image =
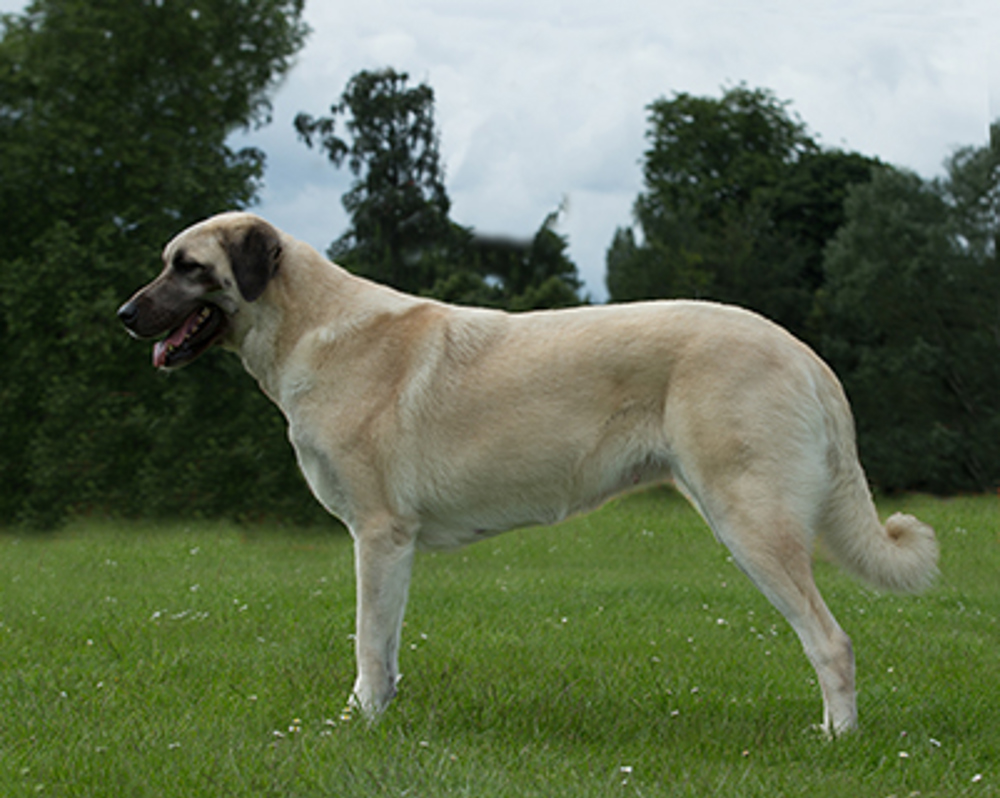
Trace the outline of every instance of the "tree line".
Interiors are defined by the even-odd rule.
[[[23,14],[0,17],[0,438],[0,524],[53,525],[75,514],[259,518],[309,522],[323,518],[296,471],[280,415],[254,387],[234,357],[207,357],[177,375],[154,372],[145,349],[128,340],[115,321],[114,309],[150,272],[165,241],[185,226],[217,211],[253,205],[267,157],[254,148],[232,149],[232,131],[270,122],[270,98],[307,37],[300,0],[212,0],[135,3],[128,0],[35,0]],[[920,489],[940,492],[991,489],[1000,481],[1000,274],[996,259],[1000,194],[1000,140],[996,126],[989,147],[960,149],[948,159],[946,177],[930,181],[856,153],[823,148],[773,93],[740,85],[714,98],[679,93],[650,103],[642,189],[631,222],[617,231],[607,253],[607,284],[612,301],[696,296],[752,307],[791,329],[825,356],[841,376],[855,407],[863,459],[874,483],[885,490]],[[484,237],[451,218],[430,86],[388,69],[358,72],[323,117],[300,113],[294,126],[304,145],[318,148],[354,178],[343,202],[351,223],[327,253],[351,270],[408,291],[452,301],[521,311],[587,302],[554,208],[527,240]]]

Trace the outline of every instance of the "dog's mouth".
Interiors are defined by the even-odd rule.
[[[153,346],[153,366],[162,369],[175,369],[188,364],[212,346],[224,334],[226,327],[226,317],[224,312],[215,305],[205,304],[186,318],[183,323],[169,333],[167,337]]]

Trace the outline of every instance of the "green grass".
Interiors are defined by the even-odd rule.
[[[0,795],[120,796],[708,796],[996,796],[1000,791],[1000,506],[996,496],[942,500],[918,497],[883,503],[882,510],[908,509],[936,527],[943,547],[942,579],[926,596],[902,598],[874,593],[820,560],[816,578],[833,611],[853,639],[857,656],[861,733],[827,742],[810,728],[821,720],[821,698],[794,633],[738,571],[689,507],[670,493],[656,491],[617,501],[600,511],[553,528],[513,533],[458,552],[418,557],[404,637],[401,694],[377,727],[339,719],[353,676],[353,576],[350,540],[340,531],[286,532],[212,524],[161,526],[80,523],[53,537],[0,534]]]

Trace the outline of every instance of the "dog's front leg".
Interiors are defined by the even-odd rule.
[[[349,705],[359,709],[371,720],[376,718],[394,697],[399,676],[398,657],[402,625],[415,550],[416,528],[391,518],[359,528],[355,535],[355,552],[357,587],[357,610],[356,649],[358,674]]]

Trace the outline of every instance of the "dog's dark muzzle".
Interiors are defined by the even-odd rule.
[[[173,312],[166,312],[150,299],[147,293],[139,292],[120,307],[117,312],[118,318],[133,337],[141,339],[161,339],[153,347],[153,364],[158,368],[169,369],[178,368],[192,361],[224,336],[227,325],[225,313],[217,306],[211,303],[198,302]]]
[[[175,297],[155,283],[137,292],[117,310],[118,318],[133,337],[140,339],[154,339],[162,336],[179,325],[199,304],[182,297]]]

